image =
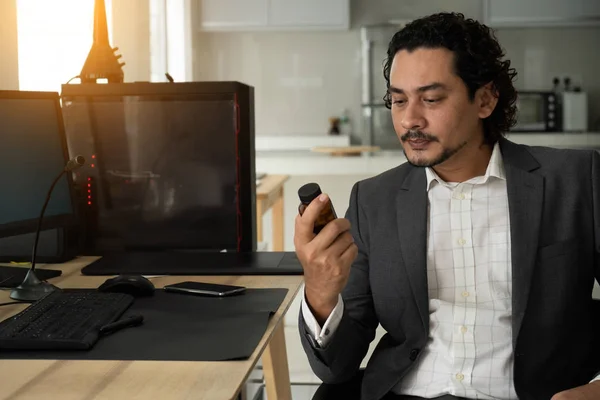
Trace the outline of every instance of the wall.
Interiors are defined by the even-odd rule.
[[[194,41],[194,80],[236,80],[255,86],[256,130],[259,135],[294,135],[327,134],[329,116],[341,113],[342,108],[352,108],[353,115],[357,118],[361,87],[360,38],[357,31],[342,32],[254,33],[234,33],[196,34]]]
[[[581,83],[583,90],[588,91],[589,127],[591,131],[600,131],[600,55],[598,51],[600,40],[600,27],[591,27],[587,28],[505,29],[497,30],[496,34],[500,42],[506,50],[507,56],[518,73],[517,80],[515,84],[518,89],[540,89],[547,90],[552,88],[552,78],[567,75],[574,79],[574,83]]]
[[[125,1],[117,0],[113,0],[112,10],[113,22],[113,33],[111,46],[119,47],[118,54],[122,54],[121,61],[126,63],[123,69],[126,82],[141,81],[150,81],[150,15],[149,0],[129,0]]]
[[[238,80],[256,87],[256,135],[272,136],[299,135],[323,135],[327,133],[329,117],[338,115],[345,109],[349,110],[356,131],[362,130],[360,115],[361,81],[360,34],[358,29],[361,25],[379,23],[393,19],[408,19],[442,10],[450,10],[445,0],[430,0],[426,2],[415,0],[351,0],[351,10],[352,30],[344,32],[246,33],[194,33],[194,80]],[[463,12],[467,15],[477,17],[481,14],[480,0],[453,0],[453,9]]]
[[[0,0],[0,90],[18,90],[18,56],[17,25],[16,0]]]
[[[409,19],[438,11],[459,11],[470,17],[481,18],[482,10],[480,0],[430,0],[426,2],[417,0],[351,0],[352,29],[344,32],[328,32],[194,33],[194,80],[237,80],[256,86],[256,131],[258,136],[325,135],[328,128],[328,117],[339,114],[342,109],[349,109],[357,132],[363,131],[360,121],[361,81],[360,36],[358,26],[394,20]],[[505,29],[497,32],[498,37],[519,74],[516,86],[521,89],[550,89],[553,75],[567,73],[581,78],[584,89],[590,92],[590,128],[599,130],[600,108],[600,56],[596,45],[600,39],[600,28]],[[380,68],[382,60],[376,60]],[[382,74],[376,76],[383,81]]]

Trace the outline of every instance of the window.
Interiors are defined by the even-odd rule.
[[[151,70],[151,82],[166,82],[165,73],[169,73],[177,82],[192,81],[192,45],[191,16],[193,9],[191,0],[150,0],[150,48]]]
[[[60,92],[62,84],[79,74],[92,45],[93,39],[94,13],[94,0],[17,0],[18,53],[19,63],[19,90],[46,91],[55,91]],[[105,0],[110,39],[112,30],[112,0]]]
[[[165,72],[168,72],[167,59],[167,42],[166,19],[166,0],[150,0],[150,59],[151,65],[150,69],[151,75],[151,82],[166,82]]]

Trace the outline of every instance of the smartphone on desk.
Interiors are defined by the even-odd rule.
[[[165,286],[163,290],[172,292],[185,293],[208,296],[221,297],[230,296],[243,293],[246,289],[245,287],[239,286],[217,284],[189,281],[179,283]]]

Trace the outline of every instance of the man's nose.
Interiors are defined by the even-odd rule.
[[[401,122],[402,127],[407,130],[420,130],[425,128],[425,119],[423,118],[422,109],[418,103],[409,103],[404,110],[402,117]]]

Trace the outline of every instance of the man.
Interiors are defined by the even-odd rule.
[[[516,93],[512,83],[515,73],[489,28],[459,14],[441,13],[411,22],[391,39],[383,72],[389,89],[384,99],[390,107],[395,129],[403,147],[408,163],[354,185],[346,217],[334,220],[315,236],[311,228],[328,197],[313,201],[296,222],[294,244],[305,273],[305,288],[299,327],[303,345],[315,374],[326,383],[357,382],[357,372],[380,323],[386,332],[370,359],[353,397],[367,400],[431,398],[448,399],[600,399],[600,361],[595,326],[598,318],[591,295],[594,278],[600,278],[600,156],[594,151],[563,150],[517,145],[502,137],[514,123]]]

